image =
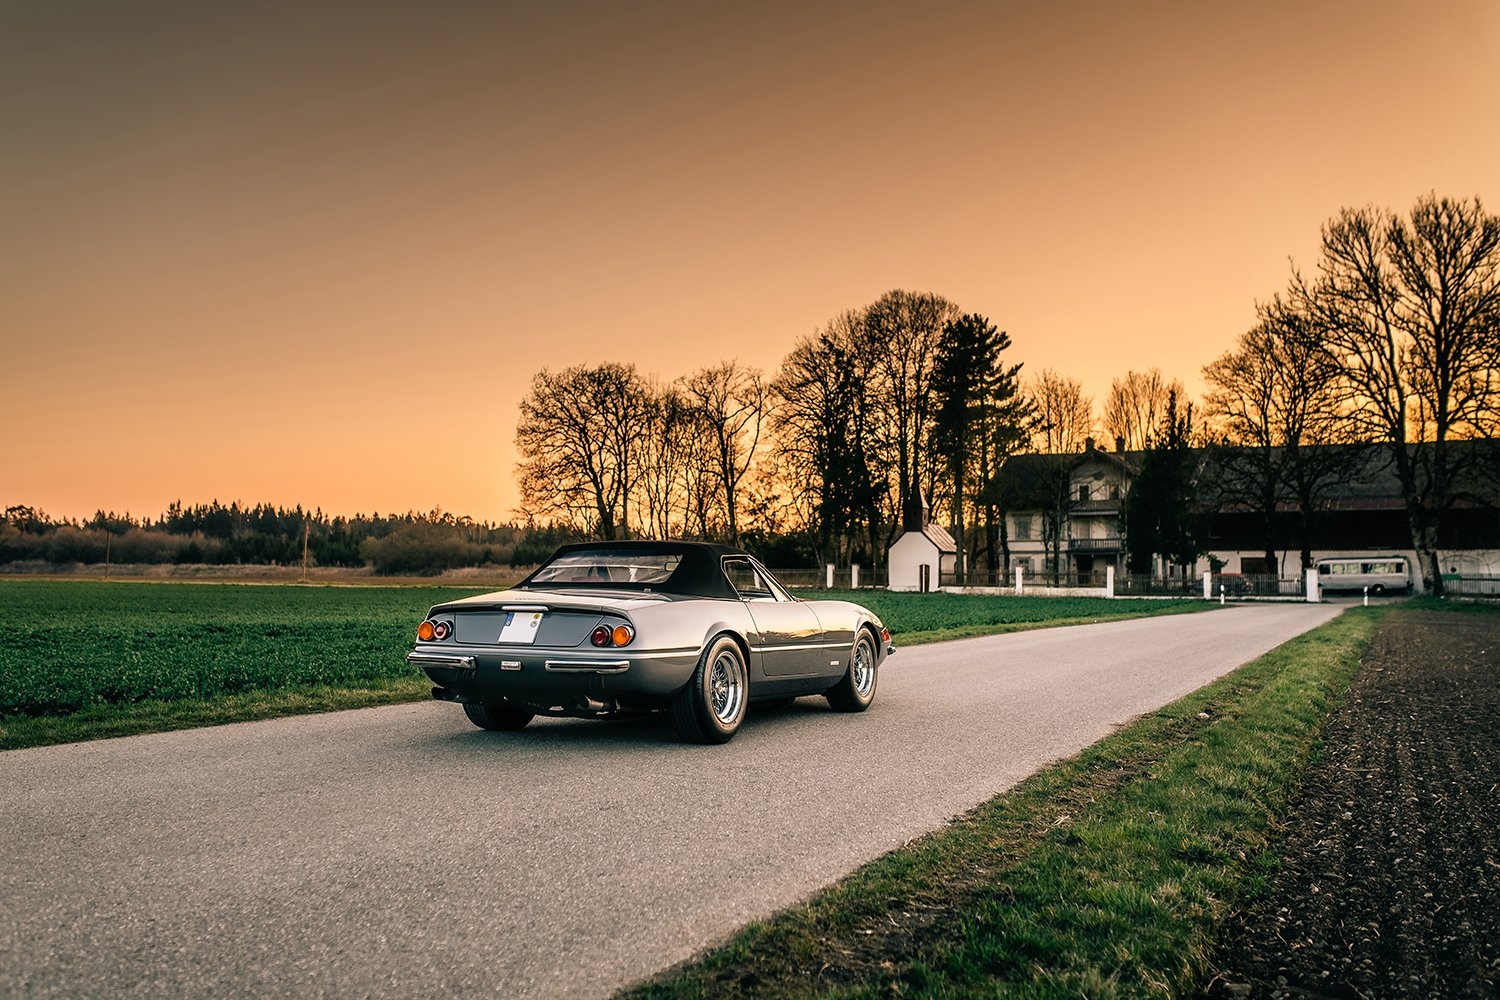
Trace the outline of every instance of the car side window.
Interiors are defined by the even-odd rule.
[[[731,557],[724,560],[723,565],[725,575],[743,600],[775,600],[776,596],[772,587],[754,564],[745,559]]]

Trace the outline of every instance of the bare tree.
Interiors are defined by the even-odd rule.
[[[1167,381],[1157,367],[1145,372],[1128,371],[1122,378],[1113,380],[1104,407],[1102,426],[1107,439],[1123,439],[1126,450],[1143,450],[1162,424],[1169,394],[1174,392],[1179,401],[1186,399],[1180,380]]]
[[[880,527],[880,499],[889,491],[877,473],[867,425],[872,412],[867,389],[872,380],[870,359],[864,354],[862,342],[863,316],[849,311],[833,319],[825,329],[799,342],[785,359],[772,387],[777,400],[770,425],[778,444],[777,453],[792,507],[800,511],[813,536],[820,560],[845,561],[853,538],[861,529],[873,540]]]
[[[1259,323],[1240,337],[1236,347],[1203,368],[1204,376],[1211,388],[1206,400],[1207,416],[1219,433],[1210,448],[1219,502],[1255,512],[1261,518],[1266,566],[1277,567],[1279,510],[1292,504],[1297,512],[1302,568],[1312,566],[1311,543],[1315,514],[1324,494],[1348,473],[1353,451],[1332,446],[1345,440],[1337,365],[1307,315],[1279,297],[1258,308]]]
[[[755,459],[767,413],[770,391],[759,369],[742,367],[732,361],[698,371],[683,382],[683,389],[699,416],[699,427],[707,435],[713,471],[719,486],[719,498],[725,515],[729,540],[734,544],[740,543],[737,492],[741,481],[749,471]]]
[[[1064,454],[1084,451],[1087,438],[1093,435],[1094,422],[1091,399],[1084,395],[1080,381],[1062,375],[1051,369],[1044,369],[1036,376],[1025,381],[1024,395],[1030,402],[1035,416],[1030,444],[1033,451],[1043,454]]]
[[[640,427],[650,418],[651,392],[632,365],[606,363],[593,367],[575,366],[556,373],[543,369],[533,377],[531,389],[521,403],[515,443],[524,460],[517,466],[523,511],[530,517],[549,516],[602,538],[624,537],[629,531],[629,501],[639,473]]]
[[[691,399],[677,386],[649,385],[648,390],[650,405],[638,430],[638,477],[634,507],[637,511],[639,530],[648,537],[667,538],[695,534],[706,537],[706,511],[712,488],[709,479],[712,464],[702,417]]]
[[[866,388],[882,419],[869,428],[881,436],[894,462],[897,487],[897,509],[903,517],[918,489],[924,486],[931,497],[940,469],[926,461],[934,402],[931,386],[935,356],[944,326],[959,317],[958,307],[938,295],[893,290],[865,309],[859,329],[863,356],[873,358],[873,383]]]
[[[1467,467],[1482,449],[1453,449],[1452,440],[1493,436],[1500,406],[1500,219],[1485,212],[1479,200],[1453,200],[1430,195],[1419,199],[1407,219],[1377,208],[1345,209],[1323,226],[1318,276],[1314,281],[1293,275],[1297,304],[1313,317],[1341,368],[1353,422],[1369,439],[1386,443],[1404,495],[1413,543],[1428,592],[1443,593],[1437,543],[1444,513],[1462,496]]]
[[[1083,394],[1081,382],[1061,375],[1050,369],[1045,369],[1028,382],[1025,393],[1033,414],[1031,448],[1045,457],[1042,475],[1044,488],[1049,498],[1048,508],[1043,513],[1043,542],[1048,552],[1054,576],[1061,573],[1063,536],[1073,502],[1069,485],[1073,457],[1085,449],[1094,425],[1091,400]]]

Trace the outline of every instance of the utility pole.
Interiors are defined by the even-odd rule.
[[[309,546],[310,524],[304,519],[304,540],[302,566],[302,582],[307,582],[308,576]]]

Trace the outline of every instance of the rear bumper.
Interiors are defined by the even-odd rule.
[[[405,657],[408,663],[422,670],[447,700],[492,703],[504,701],[546,709],[576,701],[589,704],[605,701],[651,704],[664,701],[688,682],[697,665],[699,650],[625,652],[618,650],[539,649],[527,647],[487,647],[444,645],[438,649],[435,644],[420,644]]]

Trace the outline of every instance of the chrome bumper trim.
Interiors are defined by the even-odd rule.
[[[476,657],[461,655],[413,651],[407,655],[406,662],[417,666],[426,665],[466,669],[476,669]]]
[[[551,672],[588,672],[600,674],[616,674],[626,672],[630,666],[629,661],[623,660],[614,661],[600,660],[545,660],[544,665],[545,670]]]

